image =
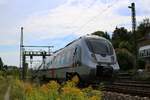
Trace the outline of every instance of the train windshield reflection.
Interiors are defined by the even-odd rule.
[[[113,50],[111,45],[106,41],[101,39],[87,39],[86,41],[89,49],[90,51],[96,54],[101,54],[112,55],[113,54]]]

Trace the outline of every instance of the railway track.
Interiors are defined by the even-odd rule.
[[[108,91],[122,93],[131,95],[136,96],[136,95],[139,96],[146,97],[150,97],[150,83],[146,82],[138,81],[123,81],[125,82],[122,81],[120,82],[114,82],[110,84],[104,85],[103,91]]]

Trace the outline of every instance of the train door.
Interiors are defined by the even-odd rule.
[[[77,67],[81,65],[81,47],[80,46],[76,46],[74,53],[74,58],[73,56],[74,61],[73,59],[74,62],[73,63],[74,67]]]

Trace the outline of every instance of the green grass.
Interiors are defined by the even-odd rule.
[[[0,100],[3,100],[4,98],[4,96],[6,92],[8,87],[8,83],[6,79],[4,77],[0,76]]]

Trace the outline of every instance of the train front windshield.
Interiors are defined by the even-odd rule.
[[[96,54],[101,54],[112,55],[113,54],[113,50],[112,47],[106,40],[98,39],[92,38],[94,39],[91,38],[86,40],[88,47],[90,51]]]

